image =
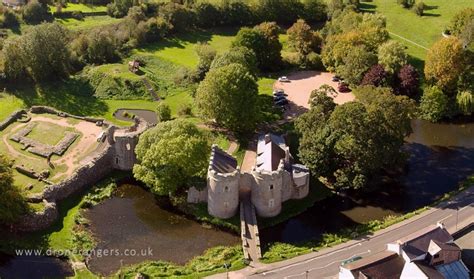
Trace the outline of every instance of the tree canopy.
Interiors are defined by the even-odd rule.
[[[411,132],[410,122],[415,110],[415,103],[407,97],[393,95],[390,89],[369,86],[356,88],[355,93],[359,102],[350,102],[339,106],[328,105],[331,100],[320,94],[320,102],[313,105],[309,111],[296,120],[296,127],[301,136],[300,140],[299,157],[311,170],[314,174],[324,177],[328,184],[337,189],[357,188],[363,188],[374,175],[383,168],[396,163],[403,157],[400,149],[404,142],[404,138]]]
[[[253,28],[244,27],[240,29],[235,38],[232,44],[235,47],[245,47],[253,51],[256,56],[259,69],[263,71],[274,71],[279,69],[282,63],[282,59],[281,55],[282,45],[279,40],[278,36],[279,32],[279,27],[273,22],[265,22]]]
[[[142,135],[136,148],[138,163],[134,166],[133,171],[135,178],[143,182],[150,187],[153,192],[159,195],[167,195],[172,194],[181,188],[192,186],[191,183],[198,178],[205,179],[210,149],[209,140],[206,134],[198,129],[195,125],[185,120],[180,119],[171,121],[161,122],[155,127],[147,131]]]
[[[10,162],[6,158],[6,157],[0,154],[0,219],[0,224],[12,223],[16,221],[18,217],[27,212],[27,204],[18,189],[14,185],[13,174]]]
[[[435,43],[429,50],[427,56],[424,70],[426,79],[441,88],[448,89],[454,86],[465,69],[466,56],[461,41],[457,38],[453,36],[447,38],[443,38]]]
[[[36,81],[41,81],[65,77],[68,73],[70,61],[70,53],[68,47],[68,32],[66,28],[57,23],[45,23],[40,25],[32,27],[23,35],[17,38],[6,39],[4,50],[5,56],[4,62],[5,64],[5,73],[8,79],[16,79],[28,75]]]
[[[248,69],[240,64],[231,64],[226,66],[221,67],[211,70],[200,84],[196,93],[196,103],[202,116],[208,119],[217,121],[216,123],[238,134],[254,131],[257,120],[257,105],[258,87],[254,76],[250,73]]]
[[[396,41],[390,40],[380,46],[378,50],[378,58],[379,64],[383,65],[385,70],[389,73],[392,74],[396,73],[400,70],[402,66],[406,65],[408,62],[408,54],[406,53],[405,46],[400,43]]]
[[[255,53],[251,50],[245,47],[234,47],[229,50],[221,54],[218,54],[211,64],[211,69],[214,69],[236,63],[244,66],[254,75],[256,75],[258,71],[257,63],[257,59]]]

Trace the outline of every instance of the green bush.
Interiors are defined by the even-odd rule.
[[[187,103],[183,103],[179,105],[177,114],[180,116],[192,116],[192,108],[191,104]]]
[[[437,122],[444,118],[449,117],[451,112],[450,105],[451,100],[446,95],[442,90],[437,87],[429,87],[424,90],[420,105],[420,115],[423,119],[435,122]]]
[[[413,7],[414,12],[419,16],[423,16],[424,12],[424,11],[426,7],[424,3],[425,2],[419,1],[421,2],[417,2]]]
[[[159,122],[169,121],[171,118],[171,111],[170,106],[162,102],[157,106],[157,117]]]

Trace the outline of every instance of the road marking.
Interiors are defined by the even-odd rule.
[[[265,272],[261,273],[265,276],[268,274],[271,274],[277,272],[275,271],[279,271],[294,267],[302,264],[306,264],[314,260],[322,258],[329,256],[331,256],[337,253],[351,249],[358,246],[360,246],[363,244],[360,242],[358,243],[342,249],[340,249],[336,251],[319,256],[296,263],[289,265],[267,272]]]
[[[312,268],[304,272],[297,274],[291,275],[284,277],[285,279],[294,277],[299,276],[304,274],[309,273],[313,271],[321,269],[326,268],[336,263],[342,262],[339,259],[338,261],[334,261],[324,266],[315,268]],[[371,251],[372,250],[368,250],[368,251],[352,255],[352,256],[345,260],[350,259],[354,257],[359,256],[370,253]]]
[[[428,48],[413,41],[399,35],[392,32],[388,32],[392,35],[400,38],[417,46],[422,48],[426,50],[430,50]]]
[[[459,212],[470,207],[474,205],[474,203],[472,203],[458,210]]]
[[[438,221],[438,223],[443,223],[441,222],[453,216],[453,214],[451,214]]]

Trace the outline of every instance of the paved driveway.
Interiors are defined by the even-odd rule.
[[[290,107],[285,116],[291,119],[305,112],[309,107],[308,101],[311,93],[314,90],[325,84],[332,86],[337,92],[337,87],[338,83],[331,81],[334,75],[328,72],[308,71],[300,71],[288,75],[290,82],[277,82],[273,85],[275,89],[284,89],[286,94],[288,94],[288,99],[290,102]],[[355,98],[352,93],[338,93],[334,98],[335,103],[340,104],[354,100]]]

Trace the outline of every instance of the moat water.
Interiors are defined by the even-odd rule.
[[[0,253],[0,278],[26,278],[30,279],[53,278],[62,278],[74,276],[74,272],[72,268],[66,260],[62,260],[54,257],[30,256],[19,256],[13,257]]]
[[[117,271],[122,264],[127,265],[139,263],[148,260],[159,260],[168,261],[178,264],[184,264],[196,256],[200,255],[209,248],[221,245],[234,245],[239,243],[239,237],[233,234],[206,227],[198,223],[164,209],[158,204],[152,194],[139,186],[126,184],[119,187],[115,196],[90,209],[85,213],[85,217],[90,220],[92,231],[98,241],[97,251],[103,250],[116,251],[122,255],[104,256],[94,255],[88,262],[88,267],[92,272],[103,275],[109,275]]]
[[[134,109],[117,109],[119,110],[115,111],[113,115],[116,119],[124,121],[133,122],[133,119],[124,115],[126,113],[132,114],[138,116],[142,118],[149,123],[155,126],[158,122],[157,114],[153,111],[152,110]]]
[[[435,124],[420,120],[412,121],[413,133],[407,138],[407,142],[404,147],[409,156],[405,170],[393,179],[382,184],[377,191],[365,194],[342,196],[333,196],[317,203],[304,213],[274,227],[260,230],[262,244],[267,245],[273,242],[279,242],[296,243],[316,239],[326,232],[336,232],[342,228],[349,227],[372,220],[381,219],[389,215],[399,215],[430,204],[444,194],[457,188],[459,184],[474,172],[474,123],[464,124]]]

